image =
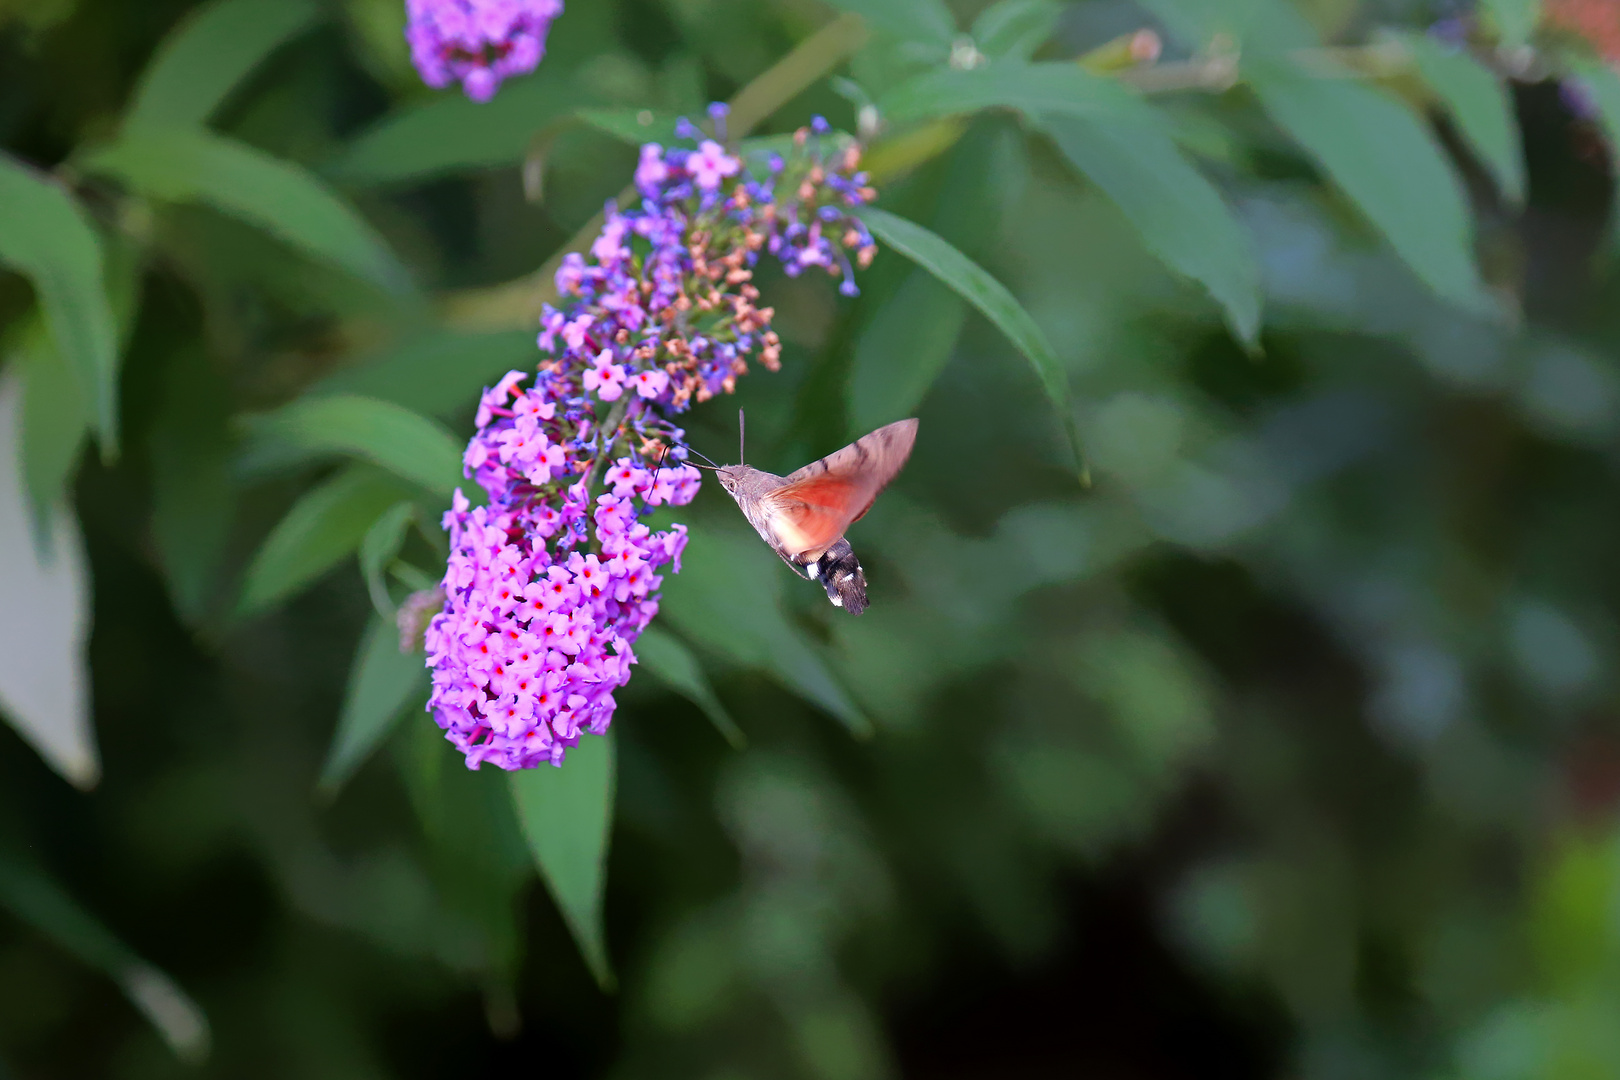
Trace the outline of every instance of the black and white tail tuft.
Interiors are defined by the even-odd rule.
[[[840,537],[809,569],[809,573],[823,584],[832,604],[858,616],[867,608],[866,585],[863,570],[848,541]]]

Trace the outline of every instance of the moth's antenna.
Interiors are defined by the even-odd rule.
[[[744,411],[739,407],[739,464],[745,464]]]
[[[655,487],[661,472],[664,463],[667,458],[670,448],[670,444],[663,444],[663,452],[660,456],[658,463],[652,482],[653,486]]]

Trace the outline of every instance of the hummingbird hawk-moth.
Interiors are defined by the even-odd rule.
[[[765,542],[795,571],[822,583],[832,604],[858,616],[867,606],[865,573],[844,534],[850,525],[869,510],[876,498],[907,461],[915,439],[918,420],[906,419],[881,427],[845,447],[782,478],[744,464],[721,466],[715,469],[721,484]]]

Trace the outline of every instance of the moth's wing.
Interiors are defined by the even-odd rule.
[[[800,469],[786,477],[786,483],[761,497],[761,510],[783,545],[794,556],[816,558],[841,536],[853,522],[865,514],[883,488],[892,480],[909,457],[916,435],[917,419],[906,419],[882,427],[838,451]]]

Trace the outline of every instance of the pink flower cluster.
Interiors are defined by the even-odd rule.
[[[544,55],[546,38],[551,22],[563,12],[562,0],[407,0],[407,24],[405,33],[413,61],[424,82],[435,89],[460,81],[468,98],[481,102],[491,99],[503,79],[533,71]]]
[[[603,734],[614,712],[613,691],[629,680],[634,642],[656,612],[661,568],[672,564],[676,572],[687,537],[683,526],[656,532],[637,519],[653,506],[690,503],[699,486],[698,470],[686,465],[649,470],[627,455],[615,460],[600,479],[605,491],[592,499],[589,445],[568,435],[580,405],[559,407],[559,380],[551,379],[525,391],[523,372],[513,372],[482,397],[479,430],[466,451],[465,467],[490,496],[490,505],[473,507],[459,489],[443,521],[452,545],[442,589],[448,599],[424,635],[434,682],[429,708],[473,769],[486,760],[507,770],[559,763],[584,731]]]
[[[424,633],[433,683],[428,709],[473,769],[487,761],[507,770],[559,763],[584,732],[605,733],[615,709],[613,692],[629,679],[636,639],[656,613],[663,569],[677,570],[687,534],[680,524],[657,532],[639,519],[660,505],[683,505],[695,498],[701,474],[685,463],[684,432],[669,419],[693,402],[731,389],[754,350],[774,370],[781,347],[750,278],[761,251],[776,255],[790,274],[818,264],[853,289],[849,248],[863,266],[873,253],[870,234],[852,211],[871,197],[852,145],[823,156],[821,123],[796,135],[789,158],[774,155],[752,176],[740,158],[688,127],[696,147],[644,147],[637,176],[643,204],[623,213],[612,207],[588,256],[568,255],[557,274],[560,306],[546,309],[538,344],[547,355],[526,389],[527,374],[514,370],[482,396],[463,469],[488,495],[488,506],[473,507],[459,490],[444,520],[451,548],[443,583],[444,606]]]

